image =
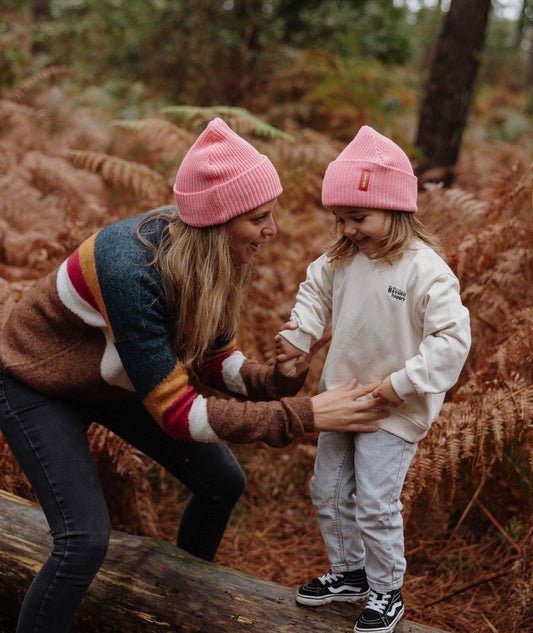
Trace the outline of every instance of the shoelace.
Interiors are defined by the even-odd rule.
[[[392,595],[389,593],[381,594],[381,598],[377,597],[380,595],[373,591],[371,591],[366,607],[366,608],[371,609],[377,611],[382,616],[387,606],[388,601]]]
[[[334,582],[339,579],[343,579],[343,574],[334,574],[336,573],[330,571],[326,574],[318,578],[318,579],[322,584],[323,585],[330,582]]]

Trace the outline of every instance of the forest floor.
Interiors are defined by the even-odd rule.
[[[417,454],[404,489],[407,572],[403,591],[408,619],[459,633],[533,633],[533,521],[532,517],[533,409],[533,214],[531,209],[533,137],[530,131],[512,143],[482,138],[474,127],[465,139],[452,190],[429,186],[420,196],[420,216],[442,236],[472,316],[473,348],[462,376]],[[1,101],[0,119],[4,124],[0,145],[0,322],[14,303],[93,231],[114,220],[138,212],[163,179],[154,166],[176,164],[168,157],[170,132],[174,143],[189,146],[193,132],[164,122],[164,140],[119,133],[67,99],[60,91],[52,90],[24,103]],[[294,588],[329,569],[309,494],[309,485],[316,448],[316,436],[310,435],[281,450],[256,445],[232,447],[247,476],[247,487],[235,510],[214,562]],[[338,154],[339,145],[310,130],[302,130],[295,145],[273,141],[261,143],[279,169],[285,188],[278,212],[278,237],[254,261],[247,306],[239,337],[241,347],[251,358],[272,361],[272,338],[286,318],[308,262],[319,254],[329,235],[330,218],[319,206],[321,180],[325,165]],[[114,528],[173,541],[188,492],[153,465],[97,429],[92,429],[92,447],[108,497]],[[0,487],[32,499],[32,493],[0,437]],[[303,393],[312,393],[318,382],[323,354],[315,360]],[[103,156],[104,148],[113,147],[114,156]]]

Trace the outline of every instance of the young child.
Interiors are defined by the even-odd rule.
[[[276,337],[278,360],[298,357],[331,326],[332,339],[321,377],[320,391],[343,384],[353,376],[363,383],[381,381],[372,395],[381,399],[391,416],[378,422],[379,428],[375,433],[320,433],[311,493],[331,568],[328,573],[299,588],[295,600],[304,605],[316,606],[333,601],[369,600],[354,626],[356,632],[391,633],[405,612],[401,592],[405,568],[401,489],[418,444],[440,412],[446,391],[456,383],[470,348],[469,313],[460,300],[458,280],[438,253],[439,243],[416,217],[417,181],[408,158],[398,145],[365,125],[327,170],[323,181],[322,202],[335,215],[338,237],[328,250],[308,267],[306,281],[301,284],[290,319],[294,329],[285,329]]]

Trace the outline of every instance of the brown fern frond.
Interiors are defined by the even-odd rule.
[[[420,195],[424,200],[424,205],[428,207],[428,214],[431,218],[433,228],[439,233],[446,229],[449,221],[461,222],[465,226],[474,226],[479,224],[489,207],[486,201],[481,200],[469,191],[458,188],[444,188],[442,183],[427,183]]]
[[[516,166],[506,172],[505,187],[499,190],[494,197],[489,216],[491,222],[501,222],[513,218],[527,221],[531,215],[532,207],[533,173],[533,162],[525,165]]]
[[[121,158],[98,152],[78,150],[67,150],[64,155],[77,167],[101,175],[104,181],[111,185],[119,185],[126,188],[130,188],[135,192],[157,200],[166,201],[170,194],[170,187],[160,174],[144,165],[125,160]]]
[[[35,146],[36,142],[42,141],[46,136],[37,124],[37,109],[11,101],[5,100],[0,100],[0,122],[2,123],[3,143],[9,142],[15,156],[20,156],[24,149]]]
[[[58,77],[73,73],[71,69],[67,66],[61,65],[56,65],[45,68],[20,82],[7,96],[12,100],[16,102],[21,102],[37,89],[48,88],[53,80]]]
[[[448,483],[450,495],[454,493],[456,479],[463,459],[472,460],[478,475],[482,475],[495,454],[500,462],[505,445],[518,436],[523,437],[522,451],[529,456],[533,453],[533,384],[526,385],[523,380],[518,379],[488,388],[483,380],[477,386],[473,380],[455,395],[455,400],[445,404],[439,418],[432,427],[426,439],[420,443],[417,454],[408,473],[404,490],[406,507],[422,490]]]
[[[29,118],[35,115],[35,109],[30,106],[24,105],[17,103],[13,100],[4,99],[0,99],[0,116],[1,120],[6,120],[12,117],[23,115]]]
[[[134,130],[138,132],[138,137],[145,147],[152,158],[152,161],[163,158],[178,159],[183,156],[195,140],[195,135],[188,130],[181,127],[165,119],[159,118],[148,118],[137,121],[115,121],[114,125],[126,129]]]
[[[195,136],[187,130],[165,119],[157,118],[149,118],[137,121],[119,120],[114,121],[113,124],[117,126],[138,131],[140,135],[144,136],[146,140],[151,141],[157,146],[174,142],[179,145],[183,145],[183,149],[188,149],[194,140]]]
[[[35,283],[34,281],[10,281],[0,274],[0,327],[1,327],[13,306],[19,301],[21,297],[33,287]]]
[[[65,159],[36,151],[31,151],[26,153],[23,159],[22,164],[31,174],[34,185],[45,195],[51,191],[59,191],[60,193],[72,198],[79,199],[85,194],[85,191],[80,191],[79,175]]]
[[[18,165],[13,167],[4,175],[0,177],[0,190],[2,194],[0,198],[0,218],[7,223],[9,229],[23,233],[35,229],[35,223],[40,224],[43,218],[40,198],[43,198],[37,188],[32,185],[27,170]]]
[[[150,493],[150,486],[145,474],[152,464],[149,458],[103,426],[92,424],[88,432],[89,445],[101,478],[106,481],[105,494],[115,526],[148,536],[156,537],[160,535],[157,523],[157,517]]]
[[[35,500],[35,496],[29,483],[9,448],[2,434],[0,434],[0,489],[30,500]]]
[[[251,134],[268,138],[282,138],[291,142],[294,140],[292,136],[283,131],[272,126],[265,121],[259,118],[246,109],[241,107],[220,105],[216,106],[205,107],[195,106],[167,106],[161,110],[162,113],[176,116],[187,122],[197,125],[206,123],[218,116],[222,117],[240,135]]]
[[[424,189],[419,195],[418,200],[419,214],[423,222],[433,231],[442,238],[443,244],[449,263],[454,269],[460,266],[457,262],[458,250],[472,232],[477,232],[485,217],[489,207],[487,202],[481,200],[468,191],[456,188],[444,188],[442,184],[426,183]]]
[[[296,169],[299,176],[303,176],[302,172],[316,172],[321,182],[327,165],[337,157],[342,148],[342,144],[333,142],[325,134],[309,129],[305,129],[294,134],[295,138],[295,143],[287,143],[282,140],[276,140],[269,144],[269,155],[279,169],[287,172]],[[321,201],[319,196],[316,201]]]
[[[0,174],[5,174],[11,169],[15,167],[17,162],[16,157],[13,146],[12,145],[4,141],[0,143]]]
[[[524,535],[519,544],[522,555],[520,559],[515,562],[511,571],[510,595],[506,601],[506,608],[499,611],[493,621],[500,631],[509,630],[509,623],[513,623],[511,630],[515,633],[520,633],[533,630],[533,517],[525,526]]]
[[[494,352],[492,346],[498,336],[501,345],[501,337],[506,331],[506,323],[510,316],[533,304],[533,253],[525,246],[525,242],[530,238],[515,221],[509,221],[503,226],[498,224],[485,232],[481,232],[476,240],[464,244],[464,249],[459,249],[458,269],[462,273],[463,297],[470,311],[473,336],[474,341],[469,361],[475,360],[476,367],[481,367],[489,355]]]
[[[132,447],[125,441],[104,427],[97,425],[92,425],[89,435],[91,451],[98,455],[105,454],[111,459],[115,466],[116,472],[121,475],[128,473],[132,480],[133,485],[139,483],[143,476],[146,466],[146,457],[141,453]]]
[[[528,382],[533,382],[533,307],[529,305],[520,310],[505,322],[505,336],[501,335],[497,342],[497,346],[492,357],[491,367],[494,367],[494,372],[486,370],[485,376],[491,376],[495,373],[496,377],[502,381],[518,375]]]

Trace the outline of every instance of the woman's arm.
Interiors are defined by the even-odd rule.
[[[296,368],[293,362],[287,367],[283,364],[267,365],[246,358],[240,351],[234,340],[220,350],[214,350],[207,359],[200,373],[200,379],[202,383],[219,391],[233,395],[242,396],[254,401],[279,399],[282,397],[295,395],[302,387],[307,374],[308,364],[301,364]]]
[[[371,432],[377,430],[376,421],[388,416],[389,412],[378,409],[382,401],[367,396],[376,385],[358,386],[355,379],[346,385],[327,391],[312,397],[292,397],[270,402],[243,402],[213,398],[208,398],[206,402],[206,422],[210,427],[197,425],[197,419],[189,426],[190,438],[205,441],[227,440],[236,443],[246,443],[262,441],[272,446],[283,446],[306,433],[317,431]],[[180,436],[176,439],[188,439]]]

